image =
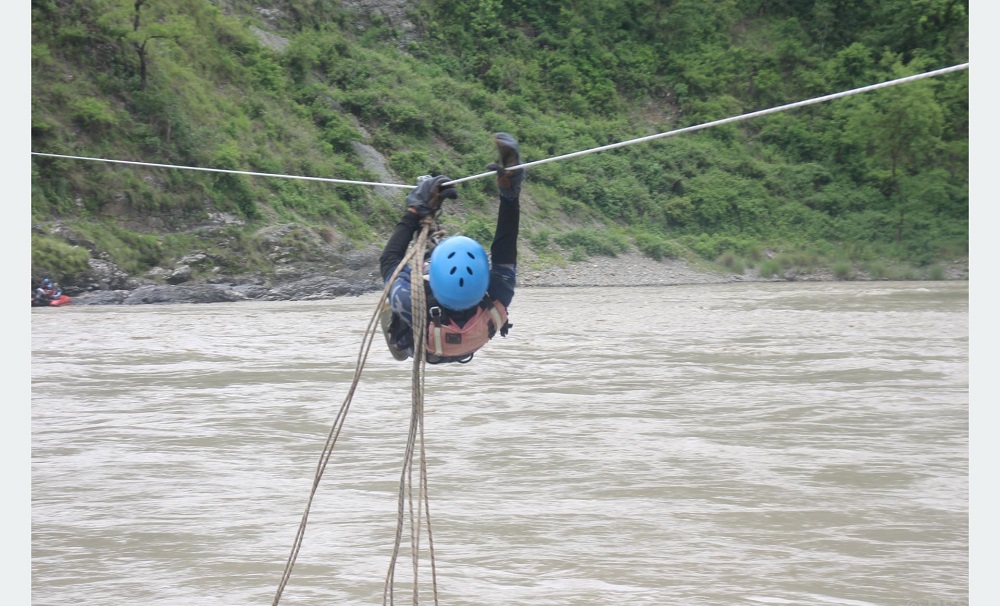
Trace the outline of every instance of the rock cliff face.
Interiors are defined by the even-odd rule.
[[[417,0],[340,0],[339,9],[353,13],[356,17],[353,24],[358,31],[362,31],[377,21],[381,24],[386,24],[397,33],[402,50],[410,42],[418,38],[418,29],[413,18]],[[277,49],[283,48],[287,41],[280,36],[279,31],[284,24],[293,23],[302,18],[295,5],[286,0],[273,0],[269,3],[257,2],[254,10],[263,20],[268,27],[254,32],[267,46]],[[231,9],[239,0],[214,0],[223,7]]]
[[[303,254],[299,246],[273,244],[269,249],[274,269],[273,275],[248,274],[230,275],[214,264],[216,259],[203,252],[195,252],[182,258],[173,267],[155,267],[142,276],[130,276],[106,258],[91,258],[89,269],[63,285],[65,293],[73,297],[76,304],[123,305],[158,303],[204,303],[249,300],[308,300],[360,294],[381,289],[383,285],[378,272],[378,256],[381,251],[374,247],[338,251],[316,238],[313,254]],[[267,230],[282,230],[280,225]],[[293,230],[299,226],[286,226]]]
[[[380,289],[382,285],[380,280],[372,279],[366,271],[361,274],[343,277],[333,276],[317,276],[274,287],[246,284],[233,285],[225,284],[197,283],[174,285],[145,285],[132,290],[106,290],[85,293],[74,298],[73,305],[123,305],[209,303],[232,302],[251,300],[305,300],[330,299],[342,296],[355,296]]]
[[[367,22],[376,17],[382,19],[399,33],[401,47],[417,38],[417,29],[410,14],[414,10],[415,0],[341,0],[340,4],[342,8],[354,11],[361,17],[360,21]],[[366,23],[359,23],[358,27],[363,28]]]

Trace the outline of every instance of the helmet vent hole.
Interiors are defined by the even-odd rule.
[[[470,259],[475,259],[475,257],[472,252],[468,252],[466,253]]]
[[[465,267],[466,271],[469,275],[473,275],[473,271],[471,267],[467,266]]]
[[[449,272],[450,275],[454,275],[457,270],[457,267],[452,267],[450,271]]]
[[[455,251],[451,251],[447,256],[448,259],[450,259],[454,257],[456,253]]]
[[[459,279],[458,283],[459,287],[464,287],[464,278],[459,278]]]

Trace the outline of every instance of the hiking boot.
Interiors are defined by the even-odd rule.
[[[397,346],[391,335],[392,315],[392,309],[387,301],[382,310],[380,317],[380,323],[389,351],[395,360],[402,361],[408,358],[408,354]]]
[[[500,158],[500,164],[495,163],[487,164],[486,169],[497,171],[497,183],[501,199],[511,201],[518,199],[525,176],[525,170],[505,171],[507,167],[515,166],[521,163],[519,144],[512,136],[506,133],[495,133],[494,139]]]

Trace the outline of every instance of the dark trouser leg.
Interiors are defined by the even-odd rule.
[[[517,257],[517,242],[519,230],[519,202],[515,200],[514,202],[501,201],[498,213],[497,224],[491,250],[491,257],[493,265],[516,265]]]

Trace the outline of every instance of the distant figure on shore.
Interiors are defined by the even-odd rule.
[[[37,286],[33,292],[32,301],[32,306],[43,306],[47,305],[55,298],[53,295],[53,284],[49,278],[44,278],[38,287]]]
[[[71,303],[70,297],[63,294],[62,290],[59,284],[51,281],[49,278],[44,278],[38,287],[32,291],[31,302],[31,307],[42,306],[61,306]]]

